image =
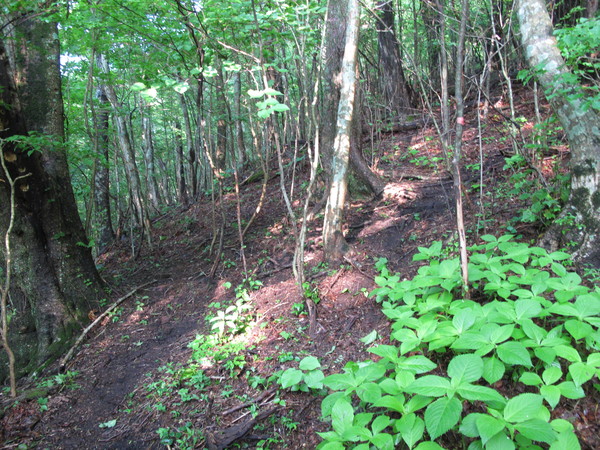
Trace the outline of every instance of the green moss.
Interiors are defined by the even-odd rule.
[[[582,162],[582,163],[574,165],[572,169],[573,175],[575,177],[583,177],[597,174],[596,173],[596,169],[593,160],[587,159]]]

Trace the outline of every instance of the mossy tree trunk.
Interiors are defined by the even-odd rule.
[[[12,281],[10,289],[10,306],[14,315],[10,324],[9,340],[16,354],[18,372],[23,374],[58,356],[70,343],[72,337],[88,319],[88,312],[97,307],[98,301],[103,295],[103,284],[96,270],[77,210],[70,179],[63,142],[63,110],[59,64],[58,30],[55,23],[42,20],[39,12],[28,15],[22,11],[16,21],[14,17],[0,16],[1,26],[4,34],[0,40],[0,137],[6,139],[25,136],[20,147],[9,141],[3,147],[4,159],[13,178],[28,173],[32,175],[18,181],[13,232],[11,236],[12,258]],[[5,235],[9,221],[10,193],[3,173],[0,169],[0,234]],[[7,372],[6,359],[3,354],[0,358],[0,380],[4,379]],[[0,265],[4,266],[5,256],[0,249]]]
[[[592,108],[587,108],[581,87],[569,81],[571,75],[559,51],[556,40],[553,36],[552,23],[545,2],[541,0],[518,0],[517,5],[517,13],[521,30],[521,38],[529,65],[534,69],[551,105],[556,113],[566,133],[571,152],[571,191],[569,199],[560,216],[543,238],[542,243],[552,248],[574,245],[576,249],[576,258],[600,267],[600,247],[599,243],[600,223],[600,118]]]

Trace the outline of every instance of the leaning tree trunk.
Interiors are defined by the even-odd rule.
[[[63,141],[63,110],[59,64],[59,49],[57,24],[40,19],[40,14],[19,15],[19,20],[8,24],[13,17],[1,17],[6,38],[0,39],[0,139],[21,137],[23,143],[17,147],[13,142],[4,143],[3,153],[12,177],[28,173],[32,175],[18,182],[12,242],[12,281],[10,291],[12,308],[15,314],[10,326],[12,333],[9,338],[16,355],[19,374],[29,372],[58,355],[69,346],[72,337],[88,319],[88,312],[95,308],[103,294],[103,284],[96,271],[78,213],[70,181]],[[0,170],[0,234],[4,235],[8,224],[10,199],[4,172]],[[0,361],[0,381],[6,376],[5,358]],[[4,265],[5,256],[0,249],[0,265]]]
[[[517,5],[517,14],[520,24],[522,41],[529,65],[536,70],[540,84],[544,87],[550,103],[566,132],[571,152],[571,191],[569,199],[559,218],[551,227],[542,240],[544,244],[552,248],[565,246],[569,243],[577,244],[576,258],[600,266],[600,245],[598,233],[600,233],[600,118],[592,108],[585,105],[581,87],[568,82],[570,73],[560,53],[552,33],[552,25],[544,0],[518,0]]]
[[[323,229],[324,252],[326,260],[340,260],[345,252],[346,244],[342,230],[342,220],[347,191],[347,179],[350,156],[350,144],[352,119],[354,111],[357,83],[356,70],[360,12],[358,0],[348,0],[348,14],[345,41],[345,46],[341,70],[341,88],[337,119],[337,134],[335,140],[332,167],[332,180],[326,208]]]

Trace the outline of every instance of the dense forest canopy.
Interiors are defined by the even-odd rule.
[[[332,264],[343,262],[351,250],[347,217],[352,199],[380,199],[389,194],[383,168],[390,156],[379,147],[388,135],[431,127],[438,158],[423,164],[438,164],[452,182],[452,209],[456,229],[456,285],[440,287],[470,300],[478,295],[482,278],[501,286],[502,282],[480,271],[483,256],[471,256],[501,246],[469,247],[480,243],[490,215],[484,200],[484,143],[494,140],[489,123],[502,121],[502,141],[497,143],[507,159],[504,169],[524,168],[532,193],[511,191],[516,200],[533,202],[518,219],[536,226],[536,241],[559,261],[566,248],[576,261],[600,268],[600,23],[597,0],[428,0],[324,1],[188,0],[3,0],[0,4],[0,199],[2,343],[7,355],[0,358],[0,379],[11,378],[11,395],[16,395],[16,379],[57,361],[112,293],[98,272],[102,255],[122,244],[133,261],[161,245],[154,225],[161,216],[210,204],[207,277],[214,280],[221,267],[237,265],[249,281],[256,272],[246,260],[255,222],[270,214],[268,187],[275,178],[293,245],[292,270],[297,292],[307,307],[310,337],[318,334],[317,305],[306,271],[307,234],[319,228],[322,260]],[[436,398],[422,418],[408,407],[395,410],[427,430],[432,441],[457,425],[433,423],[430,415],[446,409],[454,416],[471,394],[438,394],[414,378],[397,382],[417,398]],[[471,354],[458,356],[448,373],[453,383],[499,380],[488,373],[491,358]],[[477,135],[480,155],[478,187],[465,187],[464,141]],[[600,312],[582,292],[594,312],[577,316],[580,323],[571,337],[597,350],[597,323],[585,319]],[[518,429],[524,437],[548,443],[572,441],[572,429],[550,428],[546,417],[536,417],[548,434],[541,436]],[[470,190],[476,193],[481,229],[468,229],[463,210]],[[354,414],[352,403],[334,392],[323,415]],[[568,164],[556,164],[556,177],[549,181],[544,157],[558,148],[570,154]],[[473,424],[481,418],[472,418],[465,435],[486,442],[508,436],[500,428],[488,437]],[[534,98],[534,114],[527,118],[517,112],[517,88]],[[477,391],[492,411],[510,407],[497,391]],[[572,374],[572,399],[598,365],[587,360],[586,375]],[[340,448],[344,432],[322,435],[326,448]],[[482,365],[481,373],[459,379],[457,365]],[[420,151],[408,145],[395,153],[400,162]],[[391,357],[387,347],[373,353],[398,365],[403,353]],[[236,247],[236,261],[223,260],[227,245]],[[515,423],[504,409],[503,423],[513,436]],[[387,437],[369,441],[378,448],[391,448]],[[534,354],[549,368],[557,356]],[[422,261],[440,257],[419,247]],[[227,215],[227,202],[235,203],[235,220]],[[550,311],[540,296],[552,283],[532,296]],[[540,104],[548,102],[553,114],[544,115]],[[393,276],[379,264],[380,279]],[[503,367],[514,361],[498,353]],[[501,226],[518,235],[513,222]],[[555,392],[543,396],[554,407]],[[255,197],[244,195],[259,184]],[[401,437],[411,449],[416,441]],[[564,309],[551,311],[568,316]]]

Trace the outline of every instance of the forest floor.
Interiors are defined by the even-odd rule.
[[[361,361],[369,357],[362,339],[376,329],[378,342],[389,342],[389,324],[377,302],[366,294],[374,288],[375,262],[384,256],[388,261],[388,268],[410,278],[421,264],[411,259],[419,246],[429,247],[433,241],[442,240],[452,253],[457,250],[451,177],[445,169],[433,126],[407,132],[383,133],[374,142],[373,156],[378,173],[388,182],[381,198],[355,198],[350,202],[345,220],[351,250],[340,267],[322,262],[321,237],[322,218],[318,216],[310,223],[306,257],[308,288],[318,300],[316,333],[311,338],[300,291],[295,285],[291,269],[294,243],[279,187],[279,176],[270,180],[264,207],[246,236],[244,253],[250,278],[263,284],[245,285],[251,307],[246,320],[226,347],[213,348],[200,337],[212,334],[209,319],[235,302],[236,289],[244,280],[237,230],[232,225],[226,229],[221,263],[213,278],[209,278],[213,258],[209,256],[212,234],[210,198],[204,198],[187,209],[174,209],[153,220],[153,248],[143,248],[137,260],[126,242],[119,243],[97,259],[103,275],[115,294],[108,304],[137,286],[146,285],[122,304],[113,315],[96,328],[68,365],[66,375],[49,375],[28,383],[50,387],[41,398],[21,401],[1,418],[0,448],[115,449],[178,448],[224,448],[229,444],[237,448],[315,448],[320,439],[316,432],[328,430],[328,425],[320,420],[320,396],[280,389],[268,379],[280,370],[296,366],[307,355],[317,357],[326,375],[339,372],[348,361]],[[480,148],[475,108],[468,109],[464,143],[463,174],[468,241],[474,243],[482,233],[503,234],[509,222],[525,241],[537,238],[538,225],[511,222],[523,205],[514,195],[509,195],[511,171],[504,170],[505,156],[513,148],[507,138],[509,107],[500,100],[488,115]],[[571,413],[583,448],[600,448],[598,400],[584,398]],[[560,141],[536,162],[548,179],[552,168],[568,157]],[[242,217],[249,218],[259,200],[260,182],[243,186],[240,203]],[[533,102],[527,90],[518,91],[517,116],[533,119]],[[227,223],[236,223],[236,195],[230,191],[225,197]],[[481,210],[479,184],[484,183],[485,208]],[[297,173],[299,186],[307,178],[306,167]]]

